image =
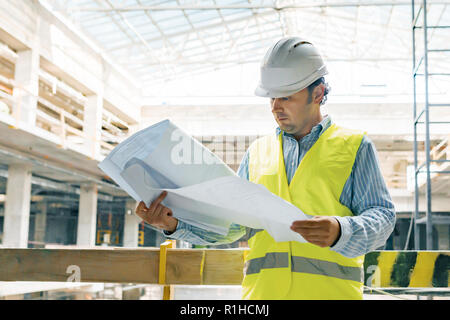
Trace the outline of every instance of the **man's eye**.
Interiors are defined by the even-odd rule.
[[[284,101],[290,100],[289,99],[289,97],[280,97],[282,98],[277,98]],[[274,102],[275,98],[270,98],[271,102]]]

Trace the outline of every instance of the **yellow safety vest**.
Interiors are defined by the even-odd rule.
[[[363,289],[363,268],[364,256],[348,258],[327,248],[322,248],[312,244],[293,241],[287,242],[277,242],[264,230],[253,230],[253,234],[248,241],[250,250],[245,259],[244,279],[242,285],[242,299],[362,299]],[[290,184],[288,185],[285,168],[282,145],[282,135],[272,135],[258,139],[249,148],[249,180],[255,183],[264,185],[268,190],[301,209],[305,213],[311,215],[347,216],[353,215],[349,208],[343,205],[339,201],[344,185],[350,174],[364,133],[342,128],[332,124],[318,139],[301,161]]]

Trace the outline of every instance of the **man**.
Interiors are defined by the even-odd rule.
[[[315,217],[308,220],[294,221],[290,228],[303,236],[307,243],[300,243],[295,241],[278,243],[264,230],[250,230],[248,242],[250,249],[245,262],[245,274],[242,286],[244,299],[361,299],[363,291],[363,266],[364,254],[383,245],[393,230],[395,223],[395,213],[393,204],[379,169],[375,148],[365,133],[342,128],[334,124],[329,116],[322,116],[319,106],[324,103],[329,89],[324,79],[327,69],[317,49],[309,42],[294,36],[278,40],[267,52],[261,65],[261,80],[255,92],[259,96],[269,97],[273,115],[279,126],[275,134],[256,140],[247,151],[238,171],[239,176],[255,183],[262,184],[275,194],[299,207],[302,211]],[[135,212],[147,222],[163,229],[168,237],[205,245],[214,245],[236,241],[245,234],[245,228],[235,224],[231,225],[228,235],[223,236],[196,228],[173,218],[171,210],[161,204],[166,194],[162,193],[147,209],[141,202]]]

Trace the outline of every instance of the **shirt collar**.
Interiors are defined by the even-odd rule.
[[[323,120],[318,124],[312,128],[310,133],[317,133],[319,137],[332,123],[332,120],[330,116],[329,115],[325,115],[323,118]],[[278,126],[276,129],[276,135],[278,136],[282,131]],[[287,136],[292,137],[294,136],[283,131],[283,136]]]

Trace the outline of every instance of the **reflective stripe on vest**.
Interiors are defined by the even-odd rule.
[[[291,256],[291,272],[299,272],[333,277],[345,280],[351,280],[359,282],[363,282],[363,269],[358,267],[344,266],[338,264],[334,262],[327,261],[310,258],[295,256]],[[263,269],[286,268],[289,266],[289,254],[286,252],[269,252],[263,257],[252,259],[246,262],[244,269],[245,276],[246,275],[258,273]]]
[[[264,257],[256,258],[250,260],[245,263],[244,270],[244,274],[248,275],[249,274],[260,273],[261,269],[280,268],[287,268],[289,265],[289,254],[286,252],[268,252]]]
[[[359,282],[363,282],[363,268],[347,266],[343,266],[333,262],[309,258],[294,256],[292,256],[292,271],[306,273],[322,275],[333,277],[345,280],[351,280]]]

